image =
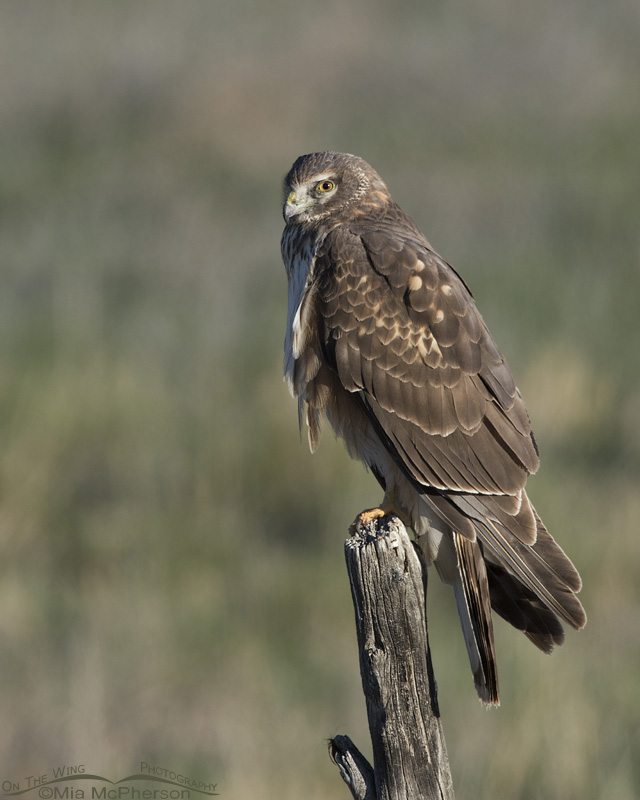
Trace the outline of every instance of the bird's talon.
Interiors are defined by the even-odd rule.
[[[358,532],[362,525],[366,525],[374,520],[387,516],[389,512],[382,508],[377,507],[375,508],[366,510],[357,515],[357,516],[351,524],[349,528],[349,533],[353,535]]]

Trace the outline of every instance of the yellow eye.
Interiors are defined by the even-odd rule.
[[[323,193],[327,193],[333,191],[335,187],[335,183],[330,180],[323,180],[316,185],[316,190]]]

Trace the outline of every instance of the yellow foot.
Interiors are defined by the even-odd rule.
[[[390,512],[382,507],[377,507],[375,508],[366,510],[360,513],[356,519],[358,521],[362,523],[366,523],[370,522],[375,519],[383,517]]]
[[[360,513],[351,524],[349,528],[349,533],[353,536],[358,530],[361,525],[369,523],[375,519],[381,518],[393,512],[382,507],[371,508]]]

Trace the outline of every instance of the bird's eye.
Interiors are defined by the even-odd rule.
[[[316,190],[322,193],[327,193],[333,191],[335,187],[335,183],[330,180],[323,180],[316,185]]]

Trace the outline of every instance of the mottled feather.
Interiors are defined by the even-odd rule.
[[[546,530],[524,491],[528,476],[539,468],[538,452],[526,409],[508,366],[490,334],[463,279],[434,250],[409,217],[392,200],[384,183],[370,166],[357,157],[336,153],[316,153],[298,158],[286,179],[285,228],[281,247],[289,281],[289,307],[285,347],[285,375],[306,414],[311,448],[316,446],[320,418],[324,413],[351,453],[370,467],[385,490],[385,504],[413,526],[423,549],[454,588],[479,695],[487,703],[499,702],[490,605],[546,652],[564,640],[561,619],[577,629],[586,624],[585,612],[575,595],[581,584],[574,566]]]

